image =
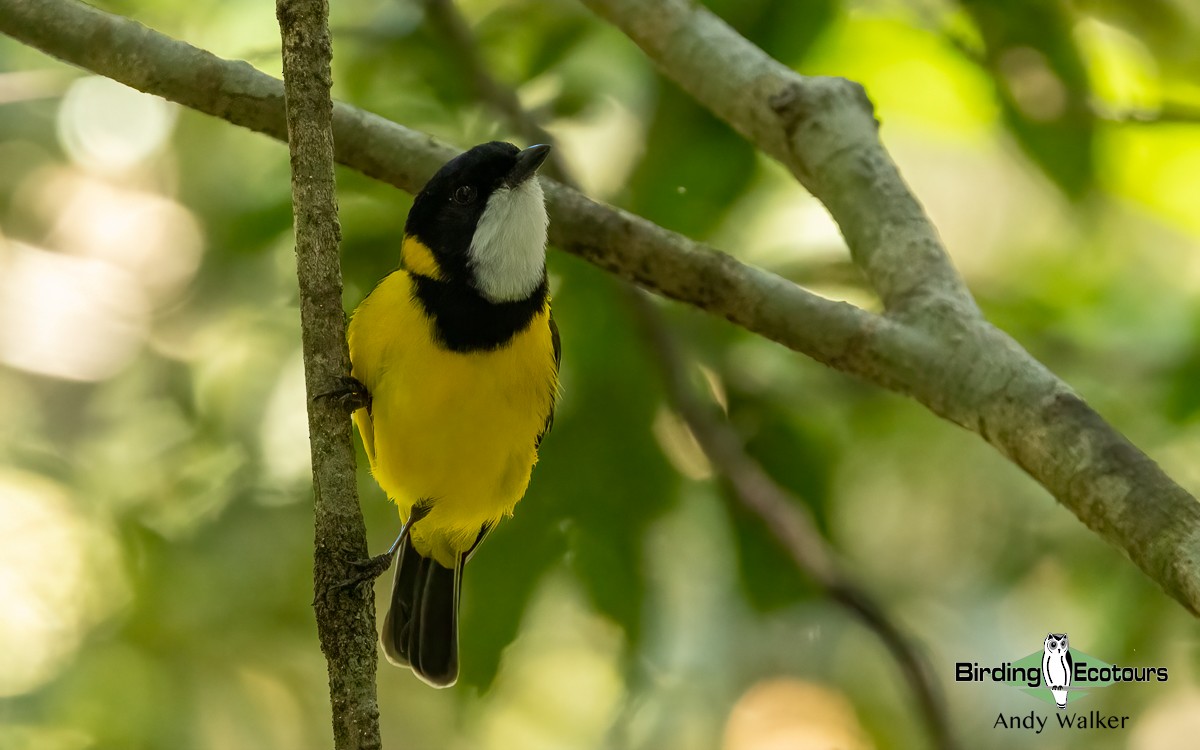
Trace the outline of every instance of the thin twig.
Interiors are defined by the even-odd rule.
[[[759,518],[791,558],[800,573],[812,579],[832,600],[853,614],[881,640],[899,666],[912,691],[934,746],[946,750],[958,747],[951,734],[949,718],[936,681],[925,658],[904,632],[891,620],[876,599],[846,573],[800,500],[778,484],[746,453],[741,437],[712,405],[701,401],[691,383],[684,355],[661,314],[643,292],[632,291],[631,299],[650,349],[662,373],[670,400],[697,440],[719,477],[724,480],[733,499]]]
[[[350,369],[341,299],[342,285],[338,248],[340,237],[335,190],[330,61],[332,54],[328,25],[328,0],[277,0],[277,15],[281,32],[287,122],[289,138],[300,307],[314,487],[315,537],[314,570],[314,607],[319,639],[328,664],[334,745],[337,750],[378,750],[381,746],[375,678],[376,657],[373,596],[352,587],[336,587],[335,583],[351,577],[349,562],[367,557],[365,526],[357,497],[355,459],[349,416],[331,400],[314,398],[333,387]]]
[[[447,58],[456,60],[465,67],[476,98],[490,106],[506,119],[510,127],[531,144],[538,143],[552,144],[555,139],[525,110],[514,87],[502,82],[493,75],[482,55],[469,23],[452,0],[424,0],[428,19],[444,39],[451,53]],[[550,154],[547,174],[568,186],[578,190],[579,186],[571,177],[559,149],[554,149]]]
[[[859,137],[825,119],[808,123],[805,133],[821,132],[828,136],[811,140],[780,138],[777,145],[799,147],[834,180],[845,169],[838,189],[848,213],[834,212],[844,230],[883,254],[858,252],[856,260],[877,290],[883,274],[900,273],[886,296],[904,296],[903,287],[951,290],[949,307],[900,305],[919,318],[920,327],[817,296],[786,280],[624,211],[603,205],[551,180],[542,180],[551,214],[551,243],[620,277],[723,318],[842,371],[919,401],[936,414],[981,436],[1042,485],[1092,530],[1123,550],[1140,569],[1191,612],[1200,616],[1200,503],[1018,343],[974,313],[956,315],[956,283],[946,271],[944,253],[928,227],[914,235],[901,230],[905,223],[874,212],[896,193],[910,221],[915,198],[894,173],[882,182],[870,179],[880,153],[872,146],[873,159],[855,163],[852,149],[837,149],[833,136]],[[281,82],[240,62],[231,62],[75,0],[0,0],[0,32],[85,69],[278,139],[285,139]],[[413,193],[456,151],[432,137],[338,102],[333,115],[338,162]],[[729,72],[698,65],[709,58],[742,68],[734,77],[753,92],[778,93],[769,74],[746,82],[745,62],[762,56],[743,43],[722,47],[732,30],[707,16],[691,26],[656,25],[694,55],[683,61],[659,61],[664,67],[689,61],[697,65],[675,74],[720,79]],[[789,122],[769,107],[739,110],[745,132]],[[861,97],[861,88],[817,78],[814,95]],[[838,101],[836,111],[858,123],[857,107]],[[913,274],[929,276],[933,286],[917,283]],[[706,15],[701,5],[689,3],[690,13]],[[813,105],[812,116],[832,113]]]

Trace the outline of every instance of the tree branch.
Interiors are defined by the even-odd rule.
[[[800,573],[810,578],[832,599],[874,632],[895,659],[911,689],[934,746],[946,750],[958,747],[951,734],[949,719],[929,665],[909,638],[891,621],[877,601],[843,570],[833,550],[827,545],[801,501],[779,485],[745,452],[743,441],[731,425],[719,416],[713,406],[700,400],[690,382],[684,355],[659,313],[643,293],[634,291],[630,296],[649,347],[657,360],[669,397],[721,479],[728,485],[735,500],[760,519],[793,561]]]
[[[1200,615],[1200,505],[1014,341],[979,318],[973,302],[961,300],[961,283],[942,252],[927,218],[910,214],[916,203],[889,164],[877,177],[883,195],[901,189],[904,221],[897,221],[889,209],[872,216],[882,199],[869,179],[842,196],[850,204],[853,191],[862,190],[861,206],[836,213],[855,250],[854,257],[895,315],[884,317],[813,295],[782,279],[618,209],[602,206],[552,181],[544,180],[552,215],[551,242],[627,280],[722,317],[835,368],[917,399],[937,414],[978,433],[1025,470],[1090,527],[1124,550],[1143,571],[1192,612]],[[70,0],[0,0],[0,31],[69,62],[146,91],[280,139],[284,138],[281,83],[243,63],[229,62],[128,21]],[[431,138],[339,102],[333,109],[337,160],[368,175],[413,192],[455,151]],[[848,122],[844,133],[805,133],[812,143],[828,143],[831,138],[875,137],[874,129]],[[733,30],[690,5],[687,17],[699,17],[722,43]],[[787,75],[790,85],[814,80],[817,91],[851,90],[852,84]],[[860,105],[831,104],[841,116],[864,121]],[[725,53],[692,39],[693,55],[722,57]],[[758,66],[753,46],[743,40],[734,49]],[[649,22],[664,15],[655,5],[638,6]],[[824,129],[836,124],[831,115],[809,114]],[[855,144],[848,150],[880,155],[880,147]],[[676,35],[686,47],[690,27],[678,26]],[[767,140],[776,146],[799,140],[776,135]],[[782,67],[773,62],[763,74],[771,81]],[[846,150],[835,150],[826,161],[845,161]],[[921,311],[919,327],[903,322]],[[774,108],[752,107],[756,119]],[[931,279],[927,287],[916,278],[924,273]],[[862,219],[861,229],[847,219]],[[705,67],[708,78],[721,78]]]
[[[832,549],[826,544],[803,505],[780,486],[745,453],[741,439],[727,422],[717,418],[712,408],[701,401],[689,385],[683,353],[662,318],[645,294],[629,287],[629,298],[650,346],[657,359],[672,402],[729,488],[733,499],[758,516],[790,556],[800,572],[816,582],[833,601],[849,611],[878,636],[898,664],[913,693],[935,747],[950,750],[956,746],[950,731],[950,724],[929,665],[905,634],[891,621],[877,601],[842,570]],[[553,143],[553,139],[519,103],[514,90],[491,78],[478,53],[475,42],[452,0],[430,0],[456,31],[447,39],[457,58],[466,61],[471,75],[477,82],[477,96],[510,120],[510,124],[520,132],[535,133],[542,142]],[[560,167],[560,179],[574,187],[570,174]]]
[[[847,304],[826,300],[778,277],[624,211],[601,205],[553,181],[542,179],[551,213],[550,242],[626,279],[664,295],[696,306],[818,360],[873,381],[883,376],[887,368],[876,364],[873,349],[887,350],[890,323]],[[56,57],[141,90],[281,140],[286,140],[282,83],[243,62],[228,61],[125,19],[72,0],[0,0],[0,31]],[[343,103],[335,101],[333,120],[337,162],[414,194],[440,166],[459,152],[429,136]]]
[[[348,563],[368,557],[366,535],[357,494],[354,450],[349,417],[333,400],[315,397],[331,390],[350,369],[342,307],[342,285],[338,249],[340,238],[334,179],[330,51],[327,0],[277,0],[277,15],[280,28],[292,177],[292,192],[305,373],[313,472],[315,524],[314,607],[319,637],[328,665],[334,741],[337,750],[375,750],[381,747],[375,679],[376,657],[373,592],[337,585],[353,576]]]
[[[427,18],[441,35],[453,53],[452,57],[464,67],[476,98],[492,107],[508,121],[509,126],[530,144],[551,143],[554,139],[534,118],[530,117],[521,103],[515,89],[498,80],[482,56],[469,24],[453,0],[425,0]],[[578,185],[571,179],[560,152],[557,148],[550,153],[547,175],[572,188],[578,189]]]
[[[953,306],[957,314],[976,314],[976,306],[943,250],[938,236],[878,140],[872,105],[859,84],[840,78],[804,78],[768,56],[700,4],[686,0],[582,0],[589,8],[624,31],[660,68],[666,76],[756,146],[782,163],[828,208],[842,230],[850,250],[891,313],[899,315],[931,303]]]
[[[926,350],[891,360],[892,389],[911,395],[938,414],[981,435],[1038,481],[1088,526],[1125,551],[1138,566],[1194,614],[1200,614],[1200,504],[1015,341],[986,322],[951,263],[933,227],[879,141],[872,107],[860,85],[840,79],[802,77],[774,60],[698,3],[681,0],[583,0],[593,11],[617,26],[659,66],[663,73],[762,150],[779,160],[829,209],[844,233],[853,257],[884,301],[890,317],[929,337],[919,342]]]

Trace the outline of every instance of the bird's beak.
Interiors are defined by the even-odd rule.
[[[532,176],[547,158],[551,148],[548,144],[538,144],[530,147],[519,152],[516,163],[506,178],[505,183],[510,187],[516,187]]]

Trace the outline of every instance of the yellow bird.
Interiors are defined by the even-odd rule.
[[[455,684],[458,674],[458,608],[463,567],[472,552],[502,517],[510,514],[527,489],[542,437],[551,427],[557,391],[561,341],[550,308],[545,263],[548,217],[536,172],[551,148],[543,144],[521,150],[509,143],[492,142],[475,147],[445,164],[418,194],[406,222],[400,269],[385,277],[355,311],[347,332],[358,408],[353,414],[377,483],[398,506],[403,525],[389,611],[382,626],[381,644],[390,662],[409,667],[426,683],[440,688]]]

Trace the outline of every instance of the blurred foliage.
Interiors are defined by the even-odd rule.
[[[311,514],[286,150],[280,144],[73,71],[6,39],[0,46],[0,748],[328,747],[327,682],[310,612]],[[379,673],[383,728],[388,748],[755,748],[799,730],[847,747],[912,748],[924,743],[905,689],[882,647],[800,578],[759,521],[720,499],[721,486],[686,431],[670,414],[617,282],[577,259],[552,252],[549,265],[564,350],[564,398],[526,499],[481,549],[465,576],[461,686],[440,693],[385,665]],[[988,313],[1194,492],[1200,489],[1200,181],[1200,10],[1191,0],[1006,2],[717,0],[709,4],[733,26],[798,71],[860,79],[876,103],[885,139]],[[996,687],[953,683],[954,661],[996,662],[1029,653],[1051,629],[1110,662],[1170,666],[1167,686],[1117,686],[1090,698],[1088,708],[1136,717],[1128,732],[1056,737],[1057,747],[1188,748],[1187,722],[1197,711],[1195,621],[992,449],[901,398],[855,382],[698,312],[664,305],[752,454],[805,504],[851,568],[926,648],[968,747],[1024,748],[1024,737],[991,731],[996,712],[1025,713],[1036,705]],[[809,284],[821,294],[874,306],[826,214],[782,172],[662,78],[622,36],[573,3],[467,0],[461,4],[491,68],[553,132],[575,174],[592,194]],[[352,0],[333,5],[335,96],[461,146],[513,134],[472,93],[463,64],[411,0]],[[278,44],[272,4],[114,0],[100,6],[278,75]],[[348,171],[338,171],[348,313],[393,266],[410,197]],[[360,458],[360,486],[373,550],[385,547],[399,525]]]
[[[1091,187],[1093,180],[1093,150],[1096,118],[1091,108],[1088,74],[1071,32],[1074,20],[1063,5],[1032,0],[1012,0],[1003,4],[980,0],[965,0],[962,5],[974,22],[982,38],[984,48],[981,62],[995,79],[1005,122],[1024,150],[1070,196],[1077,197]]]

